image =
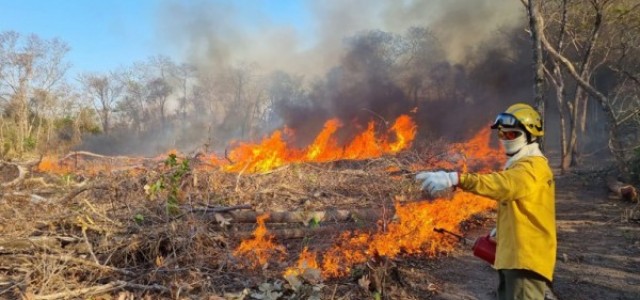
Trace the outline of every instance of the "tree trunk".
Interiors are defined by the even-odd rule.
[[[160,99],[160,112],[161,122],[162,128],[166,128],[166,122],[165,109],[165,105],[167,98],[166,96],[162,96]]]
[[[5,146],[4,125],[4,118],[0,117],[0,159],[5,159]]]
[[[104,108],[102,112],[103,118],[102,122],[103,124],[103,130],[104,134],[108,135],[109,133],[109,129],[110,125],[109,116],[110,113],[108,109],[106,108]]]
[[[542,28],[540,23],[538,22],[539,10],[540,5],[538,0],[529,0],[528,7],[532,42],[534,73],[534,102],[543,122],[542,123],[544,128],[546,126],[545,117],[544,86],[544,75],[542,49],[540,37],[542,34]],[[540,146],[543,150],[544,140],[539,140]]]
[[[579,99],[579,95],[575,95],[574,99],[569,106],[570,108],[570,121],[569,142],[567,151],[570,155],[570,166],[577,166],[574,149],[576,148],[577,142],[577,133],[578,121],[577,114],[578,116]]]
[[[21,78],[18,91],[15,96],[15,100],[17,105],[16,114],[17,132],[16,151],[20,157],[24,152],[24,145],[27,138],[29,124],[28,119],[27,90],[27,84],[28,80],[27,77],[30,77],[30,71],[26,71],[29,73],[22,78]]]

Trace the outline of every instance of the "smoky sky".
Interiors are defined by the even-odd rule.
[[[165,1],[159,12],[158,33],[168,47],[175,47],[190,62],[199,66],[219,67],[238,61],[255,61],[265,70],[281,70],[292,73],[321,76],[339,63],[344,53],[344,39],[364,30],[379,30],[391,32],[402,32],[411,27],[429,27],[437,33],[446,50],[449,59],[457,62],[464,59],[466,53],[495,32],[500,27],[519,24],[524,16],[524,10],[520,1],[488,0],[427,0],[415,1],[349,0],[301,1],[310,12],[308,31],[301,32],[294,26],[275,23],[259,11],[248,14],[241,12],[235,1],[202,1]]]
[[[193,65],[202,73],[215,78],[237,65],[252,65],[256,74],[266,75],[278,71],[304,79],[305,94],[304,101],[275,104],[277,121],[263,126],[261,134],[266,135],[273,129],[286,126],[300,133],[296,145],[308,144],[329,118],[339,118],[345,125],[340,137],[347,140],[374,119],[383,131],[395,118],[416,108],[416,104],[392,76],[389,62],[381,61],[377,55],[384,39],[403,34],[413,27],[428,28],[436,37],[443,54],[431,76],[435,83],[442,77],[453,84],[452,91],[423,102],[414,116],[419,126],[419,135],[464,138],[488,122],[508,103],[529,99],[531,94],[528,43],[498,42],[499,31],[514,36],[522,37],[527,23],[524,9],[519,1],[489,0],[435,0],[412,1],[344,0],[302,1],[309,13],[304,32],[299,27],[275,22],[258,9],[248,12],[235,1],[184,1],[166,0],[158,11],[157,35],[166,45],[182,55],[175,60]],[[237,127],[212,129],[208,124],[191,125],[166,131],[189,141],[182,144],[194,146],[205,140],[226,143],[239,139]],[[119,137],[119,142],[110,144],[129,144],[125,140],[134,140],[141,144],[153,144],[153,149],[179,148],[175,138],[163,137],[163,129],[149,134],[150,143],[145,143],[143,136],[127,139],[125,134]],[[191,119],[212,119],[211,115],[196,116]],[[172,141],[170,146],[163,147],[162,141]],[[237,118],[239,114],[223,117],[227,119]]]
[[[310,104],[303,106],[298,105],[280,106],[283,125],[306,131],[317,131],[328,118],[337,117],[344,121],[360,121],[379,117],[392,120],[400,114],[408,112],[412,107],[408,100],[399,87],[393,84],[387,74],[368,69],[366,59],[375,46],[348,39],[368,31],[379,31],[401,34],[411,27],[426,27],[434,32],[443,48],[448,64],[468,65],[481,44],[496,34],[496,30],[523,25],[524,9],[519,1],[492,0],[386,1],[356,0],[352,1],[330,0],[325,1],[303,1],[304,5],[310,12],[309,31],[302,32],[295,27],[275,23],[257,11],[246,17],[232,1],[201,1],[189,4],[179,1],[166,1],[160,13],[159,29],[168,40],[182,51],[184,59],[200,68],[215,72],[237,62],[254,62],[263,73],[278,70],[304,76],[308,82],[321,81],[322,87],[315,86],[309,94]]]

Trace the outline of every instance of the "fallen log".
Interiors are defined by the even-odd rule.
[[[24,252],[28,252],[39,249],[45,249],[53,251],[61,249],[61,242],[55,237],[43,236],[38,237],[20,238],[4,238],[0,239],[0,253],[9,253]]]
[[[636,188],[632,185],[623,183],[612,177],[607,177],[607,185],[610,190],[619,198],[628,201],[634,202],[638,202],[639,196]]]
[[[255,223],[259,215],[267,214],[270,216],[264,221],[267,223],[301,223],[306,225],[313,221],[317,223],[324,222],[333,222],[342,223],[352,221],[376,221],[382,218],[384,212],[384,208],[362,208],[354,210],[334,209],[327,209],[320,211],[277,211],[267,212],[245,211],[237,211],[223,212],[222,214],[231,218],[230,223]],[[393,209],[388,209],[387,214],[392,213]]]
[[[352,223],[348,224],[342,223],[344,224],[334,225],[336,224],[314,227],[292,228],[277,229],[269,230],[268,233],[280,240],[287,239],[299,239],[319,235],[325,237],[328,235],[333,234],[339,235],[346,231],[360,229],[359,225]],[[243,240],[254,237],[254,232],[244,231],[234,233],[234,236]]]
[[[61,263],[67,263],[71,265],[80,265],[102,270],[106,271],[110,271],[128,276],[135,276],[135,273],[129,270],[119,268],[107,265],[103,265],[92,261],[81,258],[75,254],[74,255],[66,254],[57,254],[53,255],[51,254],[41,253],[36,255],[28,254],[16,254],[8,255],[9,260],[16,265],[27,265],[29,261],[45,259],[50,260],[55,260]],[[8,257],[3,255],[0,259],[3,266],[7,266],[11,264],[7,261],[3,261],[2,258]]]
[[[11,163],[6,163],[2,162],[4,163],[0,163],[0,181],[2,182],[0,185],[2,187],[9,187],[15,185],[19,183],[24,179],[27,172],[25,168],[19,165]]]
[[[213,206],[199,207],[183,207],[183,209],[188,210],[192,212],[213,213],[220,213],[234,211],[232,210],[251,209],[253,205],[245,204],[245,205],[241,205],[226,207]]]
[[[147,285],[135,284],[119,280],[113,282],[101,285],[88,287],[79,289],[46,295],[34,295],[32,299],[39,300],[68,299],[77,297],[86,298],[90,296],[102,294],[121,289],[136,289],[146,291],[153,291],[163,293],[170,293],[170,289],[166,287],[157,284],[151,285]]]

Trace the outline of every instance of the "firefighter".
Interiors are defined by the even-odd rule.
[[[502,171],[486,174],[463,173],[439,171],[433,172],[420,172],[416,177],[422,184],[422,189],[433,195],[452,189],[457,188],[496,200],[498,204],[497,213],[497,248],[494,266],[499,273],[498,299],[544,299],[553,277],[557,250],[555,215],[555,187],[553,175],[546,158],[541,151],[538,141],[544,135],[542,121],[537,111],[527,104],[519,103],[511,106],[504,112],[499,114],[491,128],[496,130],[501,143],[505,148],[508,159]]]

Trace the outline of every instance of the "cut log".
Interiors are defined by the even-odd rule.
[[[607,177],[607,184],[608,188],[620,198],[624,200],[634,202],[638,202],[638,198],[639,196],[636,188],[632,185],[623,183],[612,177]]]
[[[255,211],[237,211],[225,212],[224,215],[231,217],[231,223],[255,223],[258,216],[268,213],[270,217],[265,220],[266,223],[301,223],[306,225],[313,221],[318,223],[323,222],[337,222],[342,223],[352,221],[376,221],[382,218],[384,209],[380,208],[363,208],[354,210],[334,209],[328,209],[321,211],[277,211],[260,213]],[[387,212],[389,215],[389,210],[393,211],[389,208]]]
[[[241,205],[226,207],[215,206],[199,207],[191,207],[191,208],[184,206],[183,207],[184,210],[189,210],[192,212],[213,213],[218,213],[229,212],[234,210],[251,209],[252,207],[253,206],[247,204],[245,205]]]
[[[314,236],[321,236],[325,237],[332,234],[338,235],[349,230],[361,229],[356,223],[347,224],[343,223],[338,225],[334,224],[324,226],[295,228],[289,228],[269,230],[268,233],[280,240],[287,239],[297,239]],[[234,233],[234,236],[243,240],[245,239],[252,238],[254,233],[249,231],[241,231]]]

